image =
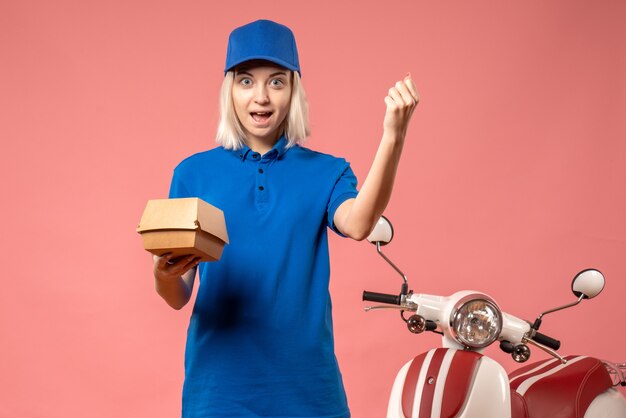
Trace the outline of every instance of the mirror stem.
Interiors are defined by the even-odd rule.
[[[540,314],[533,324],[532,328],[537,331],[541,325],[542,317],[546,314],[562,310],[576,305],[580,303],[584,297],[584,295],[581,295],[576,301],[550,310],[548,310]]]
[[[377,241],[376,244],[377,251],[380,256],[400,274],[404,282],[402,286],[402,290],[401,294],[405,296],[408,292],[408,282],[406,277],[404,273],[381,251],[381,247],[380,242]]]
[[[584,297],[584,295],[581,295],[575,302],[558,307],[544,312],[539,315],[539,319],[540,319],[546,314],[565,309],[576,305],[580,303]]]

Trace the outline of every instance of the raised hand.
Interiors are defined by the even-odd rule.
[[[409,72],[403,79],[395,83],[395,85],[389,89],[388,94],[384,100],[386,104],[386,111],[383,125],[385,133],[393,135],[403,139],[406,134],[409,123],[414,110],[419,102],[419,94]]]

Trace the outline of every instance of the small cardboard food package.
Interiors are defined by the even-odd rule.
[[[172,253],[172,259],[186,255],[201,257],[200,261],[216,261],[220,259],[224,245],[229,243],[223,211],[198,198],[178,198],[176,199],[161,199],[149,200],[136,230],[142,236],[145,249],[154,254],[160,256],[166,253]]]

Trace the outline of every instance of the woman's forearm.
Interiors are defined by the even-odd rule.
[[[419,101],[419,95],[409,74],[402,80],[397,82],[394,87],[390,88],[388,94],[385,98],[386,108],[385,118],[383,124],[383,135],[378,149],[365,181],[356,198],[345,202],[337,209],[335,224],[343,234],[355,239],[361,240],[367,237],[382,214],[389,202],[409,123],[414,110]]]
[[[178,280],[166,280],[155,277],[155,289],[159,295],[163,298],[168,305],[175,309],[179,310],[187,304],[191,297],[191,291],[182,277],[179,277]]]
[[[160,257],[155,255],[153,258],[153,271],[155,283],[155,290],[166,302],[171,307],[178,310],[185,306],[191,297],[197,266],[199,262],[199,257],[190,256],[182,257],[173,260],[170,253]]]
[[[367,237],[389,203],[404,142],[404,136],[385,132],[383,136],[369,172],[357,196],[349,208],[344,223],[344,234],[358,240]]]

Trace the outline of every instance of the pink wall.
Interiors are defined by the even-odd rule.
[[[379,141],[387,87],[410,70],[423,96],[411,127],[388,215],[397,229],[396,242],[386,250],[408,275],[415,291],[445,295],[466,287],[489,292],[507,311],[530,319],[541,310],[570,301],[569,279],[588,265],[601,269],[609,279],[603,295],[573,310],[547,316],[542,330],[563,339],[563,353],[579,353],[626,361],[626,339],[621,318],[626,290],[626,117],[626,5],[621,1],[479,2],[386,1],[369,4],[362,2],[232,2],[216,7],[201,1],[13,1],[0,4],[0,108],[3,282],[0,297],[0,417],[173,417],[179,412],[184,340],[190,306],[179,312],[169,309],[153,291],[150,260],[134,230],[147,199],[166,196],[172,167],[185,156],[213,146],[225,45],[229,29],[257,18],[271,18],[292,26],[298,38],[304,79],[312,109],[313,135],[308,146],[348,158],[362,182]],[[382,417],[393,376],[405,360],[439,343],[435,335],[412,336],[393,312],[363,313],[361,290],[397,291],[400,281],[366,243],[331,238],[337,351],[354,417]],[[494,348],[489,351],[511,370],[515,364]]]

